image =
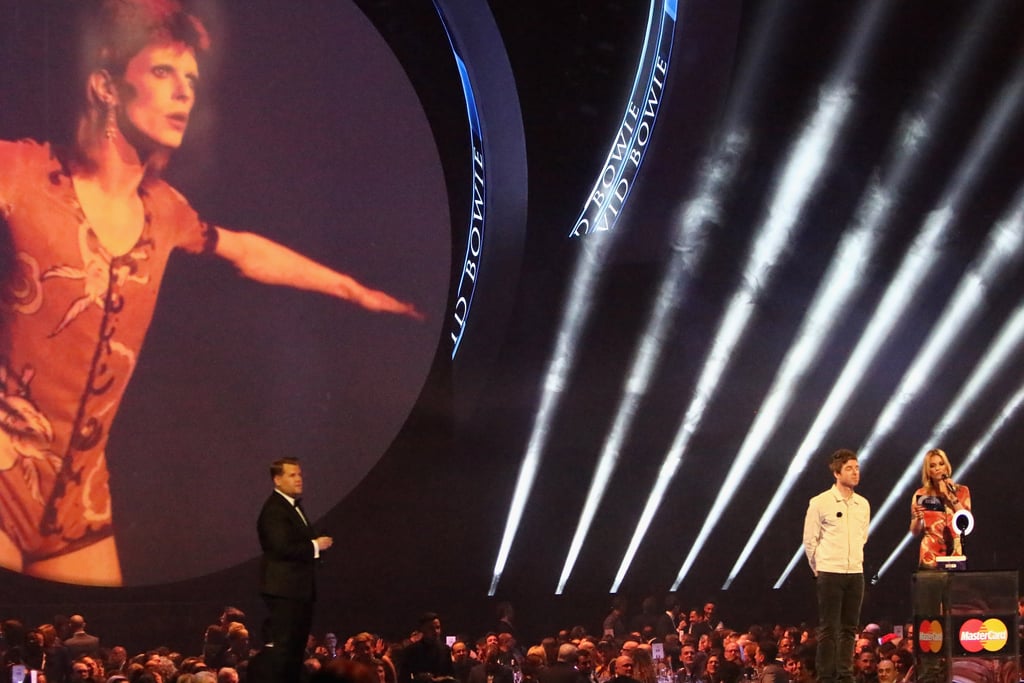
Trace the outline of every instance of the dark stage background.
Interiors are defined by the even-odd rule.
[[[110,448],[115,517],[128,586],[104,588],[48,583],[5,571],[0,582],[0,612],[34,624],[58,614],[83,613],[104,642],[139,649],[163,642],[192,654],[225,604],[241,606],[258,625],[256,514],[270,488],[265,465],[284,454],[303,458],[309,510],[337,541],[320,570],[316,633],[370,630],[401,638],[424,610],[440,611],[447,632],[477,635],[489,626],[498,600],[510,600],[528,640],[580,622],[596,631],[611,602],[609,587],[697,387],[733,291],[747,283],[748,331],[728,352],[728,362],[618,592],[632,601],[667,593],[720,495],[732,496],[678,591],[687,605],[715,599],[728,625],[814,619],[812,578],[803,560],[777,590],[773,587],[799,543],[806,500],[832,483],[824,460],[833,449],[862,447],[914,361],[1023,180],[1019,106],[998,123],[986,118],[1019,78],[1024,8],[1019,2],[894,2],[858,48],[849,48],[864,3],[756,0],[439,2],[449,32],[432,3],[416,0],[204,2],[195,3],[215,39],[192,129],[167,175],[206,218],[263,233],[420,306],[427,322],[387,319],[313,297],[253,286],[215,263],[175,261]],[[869,576],[878,573],[905,533],[911,487],[896,484],[1023,300],[1017,238],[1007,238],[1008,267],[982,278],[983,297],[944,345],[949,353],[875,447],[859,488],[877,510],[891,492],[901,501],[873,532],[866,552]],[[931,101],[943,115],[916,131],[928,143],[915,172],[899,185],[881,249],[855,276],[863,288],[831,320],[836,324],[763,446],[738,479],[725,480],[797,334],[867,186],[891,180],[897,129]],[[683,250],[673,232],[710,156],[737,120],[748,142],[717,214],[705,221],[706,237],[663,337],[664,345],[564,593],[554,592],[634,356],[669,262]],[[58,138],[69,117],[66,76],[73,30],[64,3],[0,0],[0,138]],[[783,506],[728,591],[722,585],[918,233],[942,204],[953,217],[933,265],[808,465],[794,475]],[[570,235],[622,126],[649,18],[676,7],[672,48],[645,156],[612,231]],[[972,569],[1017,569],[1024,540],[1017,518],[1022,420],[1013,411],[961,481],[971,486],[978,526],[967,545]],[[773,204],[792,150],[848,48],[864,57],[849,79],[849,116],[810,159],[826,161],[799,210]],[[477,100],[487,161],[487,219],[469,315],[459,309],[476,189],[466,103],[451,44],[462,53]],[[959,467],[1022,383],[1019,342],[1003,368],[938,443]],[[493,595],[488,595],[514,495],[544,396],[557,399],[532,486]],[[863,613],[868,621],[909,617],[909,577],[917,562],[912,543],[869,586]],[[754,279],[744,266],[760,228],[787,210],[794,219],[777,258]],[[589,304],[557,392],[546,378],[573,291]],[[928,98],[959,38],[990,7],[956,88]],[[957,180],[978,129],[997,137],[987,157]],[[599,279],[581,283],[576,273],[611,240]],[[947,202],[954,180],[964,187],[954,203]]]

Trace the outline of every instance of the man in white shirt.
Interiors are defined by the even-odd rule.
[[[831,455],[829,464],[836,481],[830,489],[810,499],[805,519],[803,544],[811,568],[815,576],[819,615],[818,639],[816,659],[817,679],[819,683],[853,683],[853,656],[864,590],[863,563],[863,549],[867,538],[870,519],[870,506],[867,500],[853,491],[859,482],[859,468],[856,453],[842,448]]]

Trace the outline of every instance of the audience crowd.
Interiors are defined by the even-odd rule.
[[[663,605],[648,597],[637,614],[628,615],[624,602],[617,600],[598,632],[577,625],[532,642],[521,642],[512,606],[500,604],[496,621],[486,634],[445,637],[440,617],[434,613],[423,614],[416,629],[400,642],[391,642],[371,633],[309,635],[304,668],[309,681],[347,681],[351,683],[752,683],[814,683],[815,631],[806,625],[758,624],[736,629],[731,618],[720,617],[713,602],[686,611],[672,598]],[[89,632],[83,616],[57,617],[52,622],[30,629],[14,618],[3,621],[0,654],[6,683],[23,670],[25,683],[272,683],[266,663],[272,643],[254,647],[244,612],[229,606],[206,631],[201,652],[184,654],[160,647],[131,656],[121,645],[109,645]],[[913,624],[866,623],[855,648],[855,683],[908,683],[914,680]]]

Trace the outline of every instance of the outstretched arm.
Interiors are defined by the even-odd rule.
[[[384,292],[368,288],[349,276],[331,269],[266,238],[250,233],[233,231],[217,226],[217,245],[214,253],[231,263],[243,276],[265,284],[278,285],[318,292],[350,301],[369,310],[406,315],[422,321],[424,316],[412,304],[400,301]]]

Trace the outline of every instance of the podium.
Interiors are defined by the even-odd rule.
[[[914,646],[917,680],[921,683],[1013,683],[1019,680],[1019,646],[1017,628],[1018,571],[934,571],[917,571],[912,578],[912,597],[914,612]]]

